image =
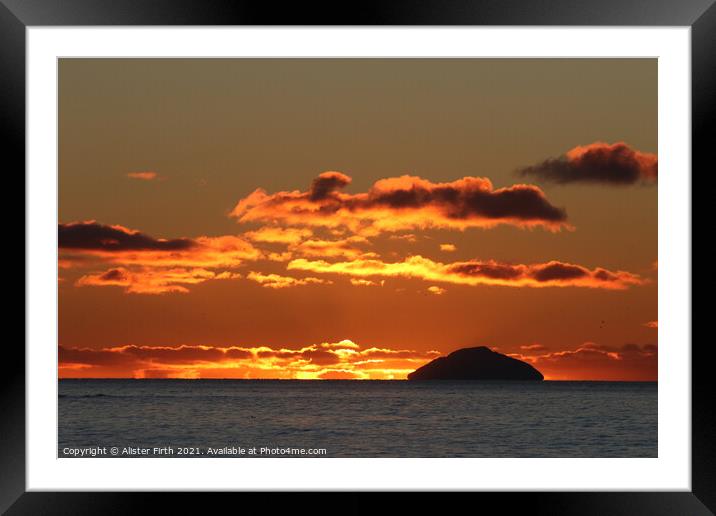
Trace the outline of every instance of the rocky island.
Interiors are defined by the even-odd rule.
[[[495,352],[484,346],[469,348],[465,348],[455,351],[444,357],[440,357],[419,368],[408,375],[408,380],[500,380],[523,381],[542,381],[544,377],[539,371],[529,364],[520,360]]]

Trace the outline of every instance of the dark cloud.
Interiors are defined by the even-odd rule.
[[[189,249],[195,246],[195,242],[189,239],[184,238],[167,240],[163,239],[156,239],[148,235],[119,226],[108,226],[91,221],[58,225],[58,241],[60,249],[92,250],[109,252],[116,251],[179,251]]]
[[[481,262],[473,261],[471,262],[461,262],[453,264],[448,267],[448,272],[462,275],[484,277],[494,279],[501,279],[505,280],[516,279],[520,277],[524,274],[524,267],[514,266],[507,264],[503,264],[492,262]]]
[[[594,277],[602,281],[614,281],[618,279],[615,274],[611,273],[611,272],[601,268],[597,268],[594,273]]]
[[[224,357],[231,359],[249,359],[253,358],[253,354],[249,351],[244,349],[236,348],[228,348],[224,350]]]
[[[121,282],[128,281],[128,279],[126,271],[122,269],[112,269],[100,275],[96,278],[100,281],[113,282]]]
[[[82,348],[69,348],[62,346],[58,346],[59,364],[81,364],[93,366],[137,366],[137,364],[157,363],[164,364],[193,364],[207,362],[214,362],[218,363],[230,360],[254,359],[251,350],[236,347],[222,348],[206,346],[185,346],[173,347],[128,345],[120,347],[97,350]]]
[[[181,346],[176,348],[166,347],[143,347],[130,345],[123,348],[121,352],[137,357],[138,359],[162,363],[173,363],[178,364],[204,362],[217,362],[225,359],[224,351],[220,348],[211,347],[189,346]]]
[[[319,365],[331,365],[339,363],[341,361],[338,355],[331,351],[319,350],[307,350],[302,352],[302,357],[309,360],[313,363]]]
[[[596,281],[602,283],[620,282],[625,279],[624,275],[612,272],[602,268],[591,270],[583,266],[555,261],[546,263],[527,266],[520,264],[515,265],[489,261],[483,262],[474,260],[465,262],[460,262],[449,265],[446,270],[449,273],[470,277],[485,278],[497,280],[533,280],[539,283],[558,282],[572,282],[576,280]]]
[[[232,270],[244,264],[245,260],[257,260],[264,256],[263,252],[240,236],[228,235],[170,239],[156,238],[123,226],[102,224],[94,221],[58,224],[59,256],[58,267],[65,269],[78,268],[96,270],[88,271],[75,282],[75,286],[122,287],[127,294],[139,294],[189,293],[188,286],[211,280],[239,279],[241,275]],[[101,262],[114,265],[108,270],[99,272],[95,269]]]
[[[346,186],[351,183],[351,178],[348,176],[338,172],[324,172],[314,179],[311,187],[309,197],[311,201],[318,201],[326,198],[329,194]]]
[[[620,347],[616,346],[599,345],[594,343],[586,343],[575,350],[554,352],[543,355],[536,358],[539,362],[566,363],[580,363],[585,365],[591,362],[604,363],[610,364],[615,366],[626,365],[630,363],[638,365],[646,364],[645,359],[651,359],[655,368],[658,355],[658,346],[649,344],[642,346],[634,344],[626,344]]]
[[[544,181],[561,184],[577,182],[586,182],[616,185],[628,185],[640,182],[645,183],[656,183],[658,175],[658,159],[655,154],[643,153],[634,149],[622,142],[611,144],[598,142],[589,145],[575,147],[559,158],[550,158],[538,164],[519,169],[518,173],[524,176],[535,177]]]
[[[475,181],[466,178],[452,183],[434,184],[424,181],[409,181],[404,184],[396,183],[390,188],[373,188],[366,198],[347,199],[344,204],[350,211],[363,211],[378,207],[399,210],[417,210],[425,208],[436,208],[448,218],[457,220],[476,219],[497,219],[538,220],[550,222],[562,222],[566,220],[566,211],[550,204],[539,189],[530,185],[515,185],[508,188],[498,189],[486,188],[486,184],[481,180]]]
[[[58,360],[60,365],[75,364],[81,364],[89,366],[113,366],[133,364],[136,360],[133,357],[114,352],[108,349],[94,350],[83,348],[68,348],[60,345],[58,348]]]
[[[525,227],[540,225],[555,230],[567,225],[566,211],[551,204],[540,189],[534,185],[518,184],[496,190],[487,178],[467,177],[446,183],[436,183],[414,176],[403,176],[379,180],[365,193],[349,194],[341,190],[350,183],[350,177],[336,172],[327,172],[316,178],[308,191],[284,191],[271,194],[259,189],[237,203],[231,214],[242,222],[261,221],[291,225],[317,226],[333,228],[347,227],[355,231],[371,230],[375,233],[397,231],[415,228],[435,227],[461,229],[468,227],[489,227],[502,223]]]
[[[513,353],[509,356],[529,362],[541,371],[549,379],[556,379],[587,380],[592,379],[609,380],[656,381],[658,374],[658,346],[653,344],[646,344],[641,346],[634,344],[626,344],[622,346],[604,345],[588,342],[575,349],[533,354],[536,349],[529,346],[522,346],[523,353]]]
[[[271,350],[260,350],[255,353],[258,358],[277,358],[285,360],[290,360],[295,359],[297,355],[300,355],[301,351],[299,350],[285,350],[281,351]]]
[[[552,262],[547,265],[537,268],[531,275],[539,282],[570,280],[584,277],[589,275],[589,271],[582,267],[575,265],[556,262]],[[602,278],[596,278],[598,279],[605,280]]]

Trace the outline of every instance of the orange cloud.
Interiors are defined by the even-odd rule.
[[[432,286],[427,289],[430,293],[437,295],[441,295],[448,291],[447,290],[443,288],[436,286]]]
[[[158,173],[151,171],[143,171],[141,172],[131,172],[127,174],[127,177],[134,179],[142,180],[147,181],[151,181],[159,178]]]
[[[406,241],[412,243],[414,243],[418,241],[417,235],[410,233],[406,234],[394,234],[387,237],[391,240],[401,240]]]
[[[440,250],[444,252],[454,252],[458,249],[457,248],[454,244],[450,244],[449,243],[445,244],[440,244]]]
[[[176,347],[156,346],[124,346],[95,350],[84,348],[59,347],[59,365],[61,377],[121,377],[144,378],[284,378],[307,379],[404,379],[408,373],[440,355],[438,351],[393,350],[375,347],[362,350],[359,345],[349,340],[333,343],[325,343],[295,349],[260,347],[247,348],[243,347],[181,346]]]
[[[367,239],[361,236],[356,235],[345,239],[333,240],[309,239],[297,244],[289,246],[289,251],[295,255],[307,257],[338,258],[355,259],[360,257],[365,258],[377,257],[375,253],[365,251],[357,247],[356,244],[364,244],[368,243]]]
[[[609,271],[603,268],[589,269],[583,266],[555,261],[540,264],[524,265],[475,260],[445,264],[417,255],[409,257],[401,262],[388,263],[375,259],[362,259],[343,262],[330,263],[322,260],[312,261],[301,259],[292,260],[286,267],[290,270],[299,270],[317,273],[329,273],[361,277],[404,277],[466,285],[494,285],[520,287],[586,287],[618,290],[645,283],[639,276],[623,271]]]
[[[371,277],[404,277],[466,285],[492,285],[537,287],[572,286],[611,289],[623,289],[646,281],[637,275],[623,271],[610,271],[602,268],[590,269],[583,266],[555,261],[539,264],[525,265],[475,260],[445,264],[420,256],[410,256],[399,262],[384,262],[375,254],[356,246],[370,244],[364,236],[357,235],[337,240],[324,240],[312,237],[296,242],[300,238],[309,237],[308,233],[279,230],[253,232],[253,238],[287,242],[288,250],[281,252],[261,251],[244,238],[235,236],[159,239],[119,225],[104,225],[91,221],[58,225],[60,254],[59,268],[89,267],[98,262],[116,265],[113,269],[85,274],[74,284],[78,286],[121,286],[127,293],[150,294],[188,291],[186,286],[213,279],[235,279],[241,276],[230,270],[244,265],[246,261],[267,260],[289,261],[287,269],[323,273],[333,273],[351,276],[353,285],[368,285],[376,282]],[[273,289],[332,282],[317,278],[296,278],[252,271],[247,278]],[[294,256],[341,258],[346,261],[330,263],[324,260],[310,260]],[[436,286],[430,292],[440,295],[444,288]]]
[[[214,237],[202,236],[195,238],[159,239],[119,225],[105,225],[92,221],[58,224],[58,238],[60,255],[58,266],[62,268],[92,268],[98,264],[114,264],[114,269],[86,274],[76,281],[75,286],[123,286],[126,293],[145,294],[156,294],[172,292],[187,293],[186,286],[213,279],[239,279],[239,274],[225,269],[234,269],[241,266],[247,261],[253,261],[264,258],[264,253],[243,238],[231,235]]]
[[[520,349],[527,351],[534,351],[532,352],[540,351],[544,351],[548,349],[544,346],[540,344],[532,344],[528,345],[524,345],[520,346]]]
[[[639,182],[648,183],[656,183],[658,174],[658,159],[655,154],[639,152],[623,142],[612,143],[596,142],[588,145],[574,147],[559,158],[550,158],[539,164],[523,168],[519,172],[523,175],[536,177],[545,181],[563,184],[577,182],[587,182],[617,185],[627,185]]]
[[[357,286],[381,286],[384,284],[384,280],[380,282],[378,282],[370,280],[351,278],[350,281],[352,285]]]
[[[313,232],[309,229],[297,228],[283,228],[271,226],[265,226],[253,231],[243,234],[248,239],[256,242],[288,244],[297,244],[306,239],[312,236]]]
[[[238,274],[226,271],[218,273],[201,268],[188,269],[184,268],[149,268],[129,269],[122,267],[118,267],[99,273],[92,273],[81,276],[74,284],[79,287],[90,286],[112,286],[123,287],[126,293],[139,294],[187,293],[188,289],[183,285],[191,285],[214,279],[236,279],[242,277]]]
[[[267,288],[278,289],[314,284],[332,284],[332,281],[328,280],[311,277],[303,278],[298,278],[283,276],[276,274],[265,274],[252,271],[247,275],[247,279],[254,281]]]
[[[505,188],[495,189],[488,178],[467,177],[448,183],[436,183],[417,177],[407,175],[379,180],[366,193],[350,194],[341,191],[351,182],[351,178],[339,172],[326,172],[319,175],[307,191],[283,191],[271,194],[260,188],[238,202],[229,215],[241,222],[260,222],[293,226],[337,228],[348,228],[354,233],[369,235],[415,228],[435,228],[464,229],[470,227],[491,227],[502,224],[524,227],[542,226],[552,231],[567,226],[565,211],[550,204],[541,190],[534,185],[518,184]]]

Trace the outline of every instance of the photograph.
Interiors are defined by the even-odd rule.
[[[307,57],[167,58],[62,58],[57,58],[57,412],[57,458],[658,458],[658,233],[658,58],[311,58]]]

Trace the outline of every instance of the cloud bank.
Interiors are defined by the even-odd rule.
[[[64,377],[191,378],[272,378],[321,379],[339,378],[362,379],[382,379],[405,378],[408,373],[440,355],[437,351],[396,350],[374,347],[364,349],[349,339],[338,342],[317,344],[295,349],[262,347],[164,346],[138,346],[130,345],[96,350],[84,348],[59,347],[60,375]]]
[[[487,261],[474,260],[444,264],[418,255],[409,257],[399,262],[386,262],[376,259],[363,259],[332,263],[322,260],[311,261],[302,258],[293,260],[286,266],[290,270],[298,270],[316,273],[331,273],[360,278],[369,277],[398,277],[411,278],[465,285],[492,285],[518,287],[580,287],[622,290],[632,285],[640,285],[646,281],[637,275],[624,271],[611,271],[601,268],[590,269],[584,266],[554,261],[529,265],[501,263],[493,260]]]
[[[556,380],[581,380],[596,379],[610,381],[630,380],[635,381],[656,381],[658,376],[658,346],[651,344],[642,345],[628,344],[621,346],[609,346],[586,342],[575,349],[550,352],[545,352],[546,348],[530,347],[526,349],[522,346],[523,352],[508,354],[512,357],[529,362],[543,373],[547,379]]]

